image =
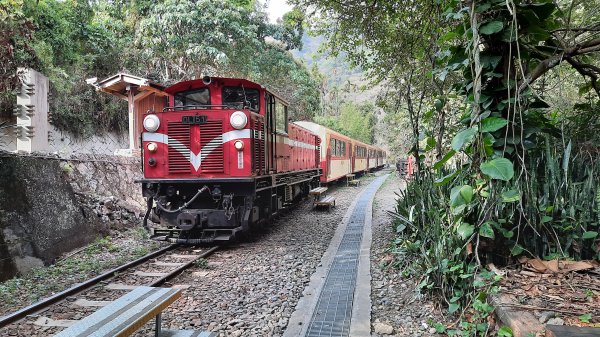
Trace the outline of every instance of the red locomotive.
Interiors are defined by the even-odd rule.
[[[201,80],[195,80],[178,83],[164,90],[169,96],[169,107],[160,112],[148,112],[143,119],[142,147],[144,179],[140,180],[143,186],[143,195],[148,199],[148,209],[143,225],[152,232],[153,238],[188,244],[218,241],[229,241],[252,226],[265,221],[287,206],[307,195],[310,189],[319,185],[320,181],[327,182],[343,177],[345,173],[364,171],[382,165],[384,158],[375,157],[375,153],[384,154],[380,149],[350,139],[338,134],[333,137],[347,140],[343,153],[341,146],[333,141],[336,157],[332,163],[330,144],[332,131],[320,138],[318,130],[314,130],[316,124],[288,123],[287,103],[257,83],[242,79],[205,77]],[[346,171],[338,169],[337,160],[349,160],[352,155],[352,162]],[[321,138],[327,140],[325,148],[321,150]],[[328,173],[322,179],[321,166]],[[150,228],[148,219],[157,224]],[[358,157],[354,159],[354,150]]]
[[[169,94],[169,107],[160,112],[146,113],[143,122],[144,131],[142,135],[144,179],[140,180],[143,186],[143,195],[148,199],[148,210],[143,225],[149,229],[148,220],[161,225],[151,229],[155,238],[184,243],[195,243],[230,240],[253,225],[266,220],[289,204],[307,194],[311,187],[318,185],[321,172],[319,166],[320,138],[298,125],[288,123],[286,102],[254,82],[238,79],[205,77],[201,80],[195,80],[178,83],[164,90]]]

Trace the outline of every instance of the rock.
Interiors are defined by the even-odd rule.
[[[437,331],[436,329],[432,327],[433,328],[430,328],[428,332],[431,334],[435,334]]]
[[[550,325],[564,325],[564,320],[560,318],[556,317],[557,318],[552,318],[547,321],[547,324]]]
[[[557,314],[551,311],[545,311],[541,313],[539,319],[540,323],[545,323],[550,319],[555,317],[556,315]]]
[[[377,334],[390,335],[392,334],[394,330],[393,327],[387,324],[383,323],[374,323],[373,326],[374,332]]]
[[[228,327],[229,326],[234,326],[240,323],[242,321],[239,319],[234,319],[227,322]]]
[[[229,335],[232,337],[237,337],[241,336],[244,332],[244,330],[243,329],[239,329],[234,331]]]

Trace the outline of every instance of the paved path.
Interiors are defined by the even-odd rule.
[[[388,176],[387,174],[377,178],[361,193],[357,197],[339,225],[328,249],[322,259],[321,265],[312,276],[311,280],[290,319],[283,337],[335,337],[350,336],[355,337],[370,336],[371,293],[370,259],[372,204],[375,194]]]

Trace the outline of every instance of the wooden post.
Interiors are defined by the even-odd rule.
[[[137,148],[138,150],[138,140],[137,140],[139,136],[136,129],[137,121],[138,117],[135,112],[135,97],[137,90],[136,86],[129,84],[127,86],[128,97],[127,95],[128,107],[129,129],[129,150],[131,151],[132,155]]]

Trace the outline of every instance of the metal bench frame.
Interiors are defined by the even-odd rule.
[[[181,291],[178,289],[141,286],[136,288],[127,294],[121,297],[55,335],[55,337],[121,337],[130,336],[155,317],[155,337],[163,336],[161,327],[162,321],[161,312],[181,296]],[[194,336],[213,336],[204,332],[188,331],[175,331],[165,330],[165,336],[181,336],[185,335]]]

